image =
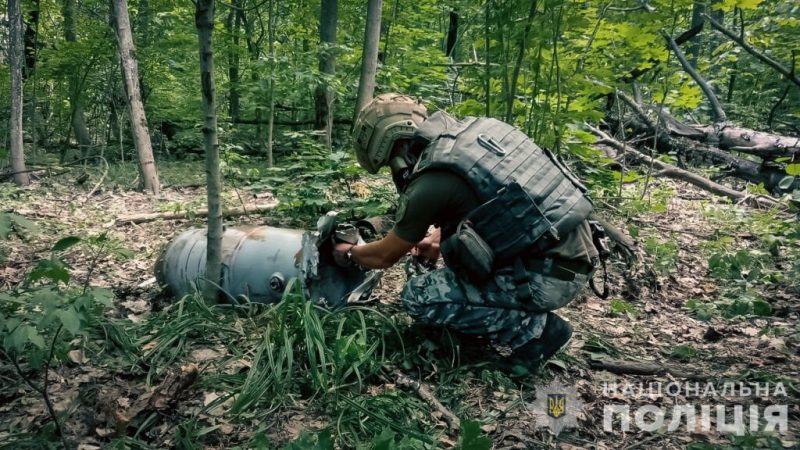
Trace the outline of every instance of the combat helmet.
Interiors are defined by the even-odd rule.
[[[359,163],[364,169],[371,173],[376,173],[382,167],[387,165],[394,142],[400,139],[413,137],[415,130],[427,119],[427,111],[424,105],[416,98],[398,93],[386,93],[376,97],[360,111],[354,126],[353,136],[356,156]]]

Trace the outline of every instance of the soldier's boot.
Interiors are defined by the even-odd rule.
[[[541,336],[528,342],[514,351],[509,357],[507,363],[512,368],[512,372],[520,374],[531,373],[536,372],[542,364],[564,347],[569,341],[572,335],[572,327],[568,322],[551,312],[547,314],[546,323]]]

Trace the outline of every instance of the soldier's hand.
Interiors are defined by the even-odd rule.
[[[348,253],[355,245],[350,243],[344,242],[339,243],[335,244],[333,252],[333,258],[335,263],[339,266],[344,268],[353,266],[353,262],[348,255]]]
[[[438,260],[440,252],[440,241],[441,237],[440,228],[435,228],[432,233],[427,236],[421,241],[417,243],[415,247],[411,251],[411,255],[434,261]]]

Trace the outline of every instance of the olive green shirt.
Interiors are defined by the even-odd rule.
[[[395,234],[403,240],[416,243],[423,239],[431,225],[457,223],[481,203],[467,182],[454,173],[447,171],[430,171],[422,174],[412,182],[401,195],[394,230]],[[545,250],[543,254],[557,258],[570,260],[581,259],[588,260],[597,255],[592,240],[588,223],[584,222],[552,248]],[[441,238],[446,239],[448,235]]]

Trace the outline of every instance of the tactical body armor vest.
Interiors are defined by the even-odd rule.
[[[491,267],[507,265],[522,254],[548,248],[586,219],[592,210],[592,204],[585,195],[586,189],[577,178],[549,151],[539,147],[521,131],[513,126],[492,118],[469,118],[459,121],[442,112],[436,112],[429,117],[417,131],[416,135],[429,141],[409,178],[409,182],[430,170],[449,170],[461,176],[474,191],[481,205],[470,213],[460,224],[440,224],[448,234],[456,233],[449,240],[457,238],[465,226],[475,231],[488,248],[480,249],[477,253],[493,253]],[[476,260],[475,254],[464,256],[463,252],[458,258]],[[474,236],[462,236],[463,240],[472,241]],[[443,254],[447,244],[443,241]]]

